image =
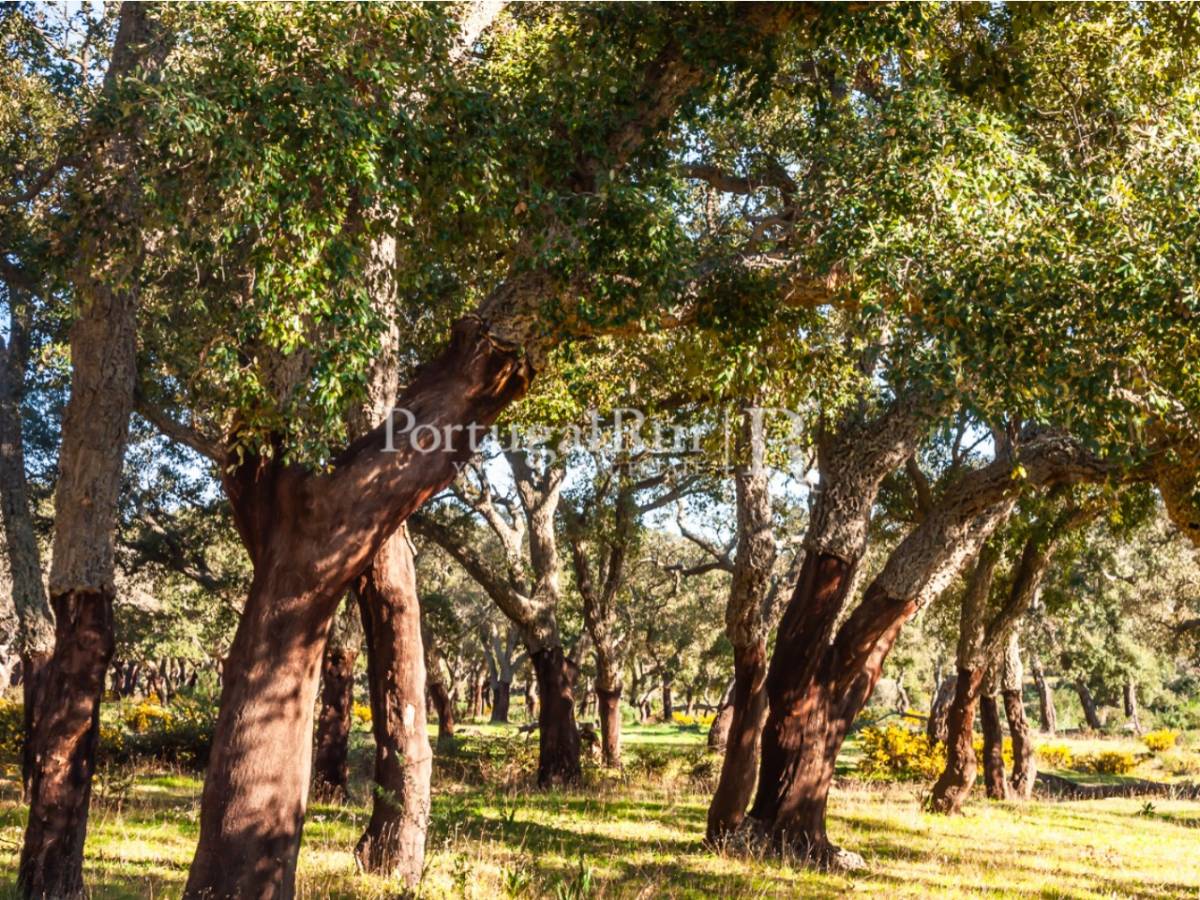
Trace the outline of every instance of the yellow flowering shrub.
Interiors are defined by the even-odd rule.
[[[172,710],[162,705],[152,696],[122,710],[121,717],[121,722],[126,729],[136,734],[145,734],[152,730],[162,726],[169,726],[173,717]]]
[[[13,759],[20,756],[23,737],[23,704],[19,701],[0,698],[0,758],[8,758]]]
[[[1002,755],[1005,767],[1011,768],[1013,761],[1013,754],[1011,738],[1003,738]],[[984,742],[982,736],[976,736],[973,741],[973,747],[978,766],[983,766],[983,754]]]
[[[1105,775],[1122,775],[1130,773],[1136,768],[1138,763],[1133,753],[1128,751],[1122,751],[1108,750],[1093,754],[1084,754],[1076,757],[1073,768],[1077,771],[1081,771]]]
[[[1144,745],[1153,753],[1160,753],[1175,747],[1180,732],[1165,728],[1145,733],[1141,739]]]
[[[691,715],[680,712],[673,712],[672,716],[672,720],[675,724],[686,727],[693,727],[706,728],[710,727],[715,718],[715,713],[700,713],[695,715]]]
[[[369,705],[360,703],[354,703],[352,707],[352,718],[359,726],[368,727],[372,724],[372,713]]]
[[[870,726],[861,731],[862,754],[858,764],[858,772],[869,778],[904,780],[934,779],[945,766],[945,748],[940,742],[932,742],[924,732],[910,729],[898,724],[891,724],[885,727]]]
[[[1055,769],[1071,769],[1075,758],[1069,746],[1059,744],[1045,744],[1037,747],[1035,752],[1039,761],[1048,768]]]

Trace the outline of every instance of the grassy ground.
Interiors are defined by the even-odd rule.
[[[534,743],[510,736],[510,729],[470,726],[462,753],[439,760],[427,868],[420,895],[428,897],[744,897],[873,895],[882,897],[975,896],[1052,897],[1175,897],[1200,895],[1200,856],[1193,852],[1200,822],[1200,804],[1155,799],[1152,808],[1134,798],[1064,803],[998,804],[975,799],[963,817],[947,819],[921,813],[918,786],[870,786],[849,781],[839,784],[831,800],[831,837],[866,856],[871,870],[853,879],[811,873],[774,861],[715,854],[701,847],[710,768],[703,759],[698,732],[667,726],[633,727],[626,734],[629,764],[622,778],[589,770],[586,790],[531,794],[525,788]],[[196,839],[200,780],[192,775],[143,771],[106,773],[99,783],[87,848],[87,877],[96,898],[178,896]],[[309,812],[300,864],[299,893],[301,897],[396,897],[396,883],[356,875],[351,850],[367,817],[365,794],[368,753],[355,756],[355,802],[345,806],[316,806]],[[0,895],[10,893],[24,817],[14,780],[0,781]]]

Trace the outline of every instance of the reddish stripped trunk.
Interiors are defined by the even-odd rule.
[[[325,651],[322,666],[321,706],[317,727],[313,793],[318,799],[329,802],[341,802],[346,799],[349,779],[348,749],[352,715],[354,670],[358,653],[345,648],[336,648],[331,645]]]
[[[596,693],[601,733],[601,741],[602,761],[604,766],[620,768],[621,764],[621,719],[620,706],[621,690],[609,691],[597,686]]]
[[[766,687],[767,665],[765,644],[760,643],[752,647],[735,651],[735,681],[719,781],[707,814],[707,841],[718,843],[740,826],[753,794],[757,773],[757,765],[763,725],[767,712],[767,696]]]
[[[975,783],[977,771],[977,762],[973,745],[976,708],[984,674],[982,668],[970,669],[959,668],[954,680],[955,694],[947,713],[946,764],[932,791],[929,806],[932,811],[944,814],[957,814]]]
[[[994,800],[1004,800],[1008,798],[1008,785],[1003,754],[1003,734],[998,704],[995,694],[986,694],[980,698],[980,716],[984,742],[983,752],[984,778],[987,797]]]
[[[833,863],[838,850],[828,841],[825,825],[826,804],[837,755],[851,721],[865,702],[879,675],[882,658],[873,659],[861,673],[847,668],[850,648],[830,646],[829,638],[852,577],[852,566],[836,557],[808,550],[796,588],[779,627],[775,651],[768,670],[766,685],[770,710],[762,733],[761,760],[757,792],[749,816],[765,830],[776,849],[786,847],[818,867]],[[855,677],[854,691],[843,692],[837,678],[843,674]]]
[[[34,735],[38,717],[38,711],[45,707],[42,698],[52,653],[22,654],[21,665],[23,707],[22,778],[23,800],[27,803],[31,800],[32,779],[35,768],[34,753]]]
[[[54,898],[82,896],[83,890],[81,863],[87,825],[91,784],[99,733],[99,713],[105,678],[114,648],[112,611],[113,597],[107,593],[70,593],[50,596],[56,619],[56,642],[49,666],[43,674],[42,697],[55,699],[55,703],[46,703],[36,718],[32,756],[33,774],[30,785],[31,804],[18,877],[26,896]]]
[[[566,658],[560,646],[541,649],[530,656],[536,676],[539,700],[538,718],[540,734],[537,782],[540,787],[576,784],[581,777],[580,738],[574,715],[573,685],[576,675],[574,667]]]
[[[425,711],[426,675],[413,557],[403,528],[386,541],[359,584],[360,605],[368,647],[368,667],[374,736],[376,744],[374,801],[370,821],[356,848],[357,861],[366,871],[391,875],[411,888],[419,881],[424,863],[424,851],[429,818],[432,754],[427,736]]]

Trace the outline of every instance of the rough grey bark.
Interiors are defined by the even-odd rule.
[[[25,468],[21,405],[24,399],[26,368],[28,359],[31,304],[28,297],[10,285],[7,289],[10,311],[8,346],[0,337],[0,509],[2,513],[13,601],[18,622],[16,650],[21,662],[24,717],[22,763],[23,792],[28,800],[33,768],[33,736],[37,711],[41,708],[40,691],[54,645],[54,618],[43,580],[42,562],[34,528]]]
[[[1123,704],[1125,716],[1136,734],[1143,734],[1143,729],[1140,721],[1137,697],[1137,683],[1130,678],[1125,681],[1123,688]]]
[[[948,717],[956,688],[957,674],[951,674],[939,680],[931,705],[929,717],[927,722],[926,733],[930,740],[936,743],[946,744],[948,739]]]
[[[1057,718],[1052,689],[1047,680],[1043,670],[1038,656],[1034,655],[1031,660],[1031,667],[1039,697],[1040,727],[1041,732],[1050,736],[1055,736],[1057,731]]]
[[[99,725],[99,708],[113,647],[114,543],[121,472],[136,381],[136,314],[145,248],[138,167],[138,123],[129,119],[98,141],[76,178],[80,196],[91,196],[96,185],[108,185],[99,195],[103,210],[87,210],[72,272],[77,314],[70,331],[71,395],[64,414],[55,505],[55,531],[48,593],[55,616],[55,648],[44,674],[42,707],[32,733],[30,810],[19,867],[19,887],[26,897],[73,897],[82,894],[82,857]],[[121,6],[116,39],[104,86],[105,102],[114,102],[117,93],[134,74],[152,78],[168,52],[151,6],[125,3]]]

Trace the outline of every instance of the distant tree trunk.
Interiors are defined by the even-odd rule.
[[[530,655],[536,676],[539,701],[538,719],[540,736],[537,780],[540,787],[575,784],[582,775],[580,760],[580,738],[574,715],[573,685],[578,672],[565,655],[560,645],[541,649]]]
[[[348,748],[353,698],[354,664],[358,655],[343,648],[327,648],[322,664],[321,706],[317,723],[313,783],[314,796],[325,802],[342,802],[346,799],[349,778]]]
[[[1132,726],[1135,733],[1141,735],[1143,731],[1139,716],[1136,682],[1131,679],[1127,679],[1123,686],[1123,700],[1125,716]]]
[[[1010,783],[1012,798],[1028,801],[1031,797],[1036,777],[1036,767],[1032,734],[1025,714],[1023,695],[1023,669],[1021,665],[1018,634],[1014,631],[1010,637],[1005,655],[1002,678],[1002,696],[1012,742],[1013,765]]]
[[[1039,698],[1040,731],[1052,737],[1056,735],[1057,729],[1057,719],[1052,688],[1048,683],[1036,654],[1032,659],[1032,671]]]
[[[1103,729],[1103,723],[1100,719],[1094,699],[1090,690],[1086,683],[1081,680],[1076,682],[1075,687],[1080,700],[1086,724],[1088,728],[1094,731],[1099,731]]]
[[[736,683],[736,679],[730,681],[719,703],[713,720],[708,733],[707,742],[710,751],[724,754],[734,711],[732,698]]]
[[[689,717],[693,716],[695,709],[695,693],[693,685],[689,684],[685,693],[685,701],[684,714]]]
[[[609,691],[597,686],[596,691],[600,724],[602,760],[604,766],[620,768],[621,764],[621,718],[620,707],[621,691],[619,687],[614,691]]]
[[[23,797],[28,803],[34,766],[34,733],[37,712],[43,707],[40,693],[54,648],[55,622],[42,579],[42,566],[29,499],[22,434],[21,407],[25,392],[31,304],[24,293],[9,287],[10,322],[8,347],[0,337],[0,509],[2,513],[9,571],[12,581],[12,598],[18,621],[18,650],[23,698],[22,775]],[[9,686],[6,678],[0,688]]]
[[[429,691],[433,707],[438,720],[437,747],[439,751],[445,750],[453,746],[455,731],[454,706],[453,700],[444,683],[440,681],[430,683]]]
[[[55,528],[49,595],[55,619],[55,649],[40,676],[27,679],[40,688],[40,709],[31,724],[30,807],[18,871],[19,890],[26,898],[75,897],[83,894],[82,861],[105,678],[113,654],[114,544],[123,463],[136,380],[136,320],[145,248],[141,241],[141,181],[135,164],[139,125],[128,120],[99,140],[79,169],[81,179],[100,179],[105,191],[97,237],[81,242],[72,275],[77,316],[70,328],[71,390],[63,419],[55,500]],[[167,50],[151,6],[122,4],[103,96],[110,102],[123,79],[139,69],[141,78],[152,80]]]
[[[986,646],[986,621],[989,598],[1001,553],[991,543],[982,547],[968,578],[961,602],[958,639],[956,649],[957,675],[953,677],[954,693],[947,717],[946,760],[944,769],[934,785],[929,804],[931,811],[951,815],[959,813],[975,782],[977,767],[973,742],[975,713],[988,665],[988,650]]]
[[[974,722],[979,691],[983,678],[983,670],[977,668],[959,670],[957,675],[943,681],[944,686],[948,681],[954,684],[955,692],[952,702],[948,705],[945,767],[936,782],[931,793],[930,806],[932,811],[947,814],[958,814],[976,779],[977,762],[973,745],[974,737]]]
[[[941,680],[934,695],[926,728],[927,735],[932,742],[948,744],[948,717],[955,697],[957,685],[957,675],[951,674]]]
[[[1008,798],[1008,784],[1003,754],[1003,734],[996,694],[986,690],[980,699],[980,716],[984,742],[983,755],[985,788],[989,799],[1004,800]]]
[[[508,723],[509,719],[511,688],[511,682],[498,680],[491,681],[492,707],[490,719],[491,723]]]
[[[328,639],[322,662],[320,710],[318,714],[314,760],[313,793],[317,799],[327,802],[345,802],[349,784],[348,750],[352,719],[354,672],[362,639],[362,632],[355,603],[348,599]]]
[[[528,722],[532,722],[536,719],[538,711],[538,702],[535,679],[536,676],[532,675],[526,680],[524,698],[525,704],[526,718]]]
[[[673,719],[674,710],[672,693],[673,683],[673,674],[667,673],[662,676],[661,685],[662,713],[662,721],[669,724]]]
[[[479,670],[472,676],[471,715],[471,719],[477,719],[482,716],[484,709],[484,686],[486,682],[486,670]]]
[[[410,888],[421,878],[429,817],[432,755],[427,735],[425,713],[426,675],[413,557],[403,526],[384,543],[364,576],[359,579],[358,592],[368,651],[368,675],[376,750],[372,815],[354,853],[363,870],[395,877]]]

